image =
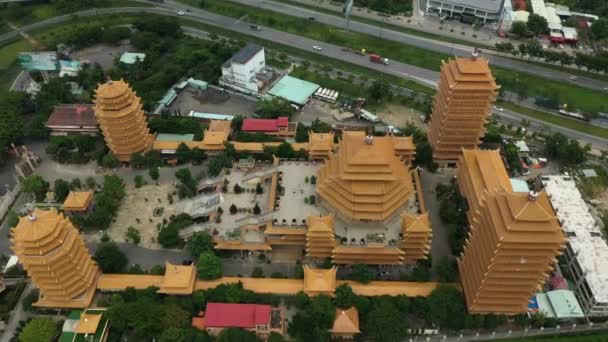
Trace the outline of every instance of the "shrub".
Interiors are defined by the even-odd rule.
[[[265,277],[263,269],[260,267],[255,266],[253,270],[251,276],[251,277],[256,278],[263,278]]]
[[[229,209],[230,213],[230,214],[235,215],[237,213],[238,209],[235,204],[232,204]]]

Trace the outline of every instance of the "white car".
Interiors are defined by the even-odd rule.
[[[493,110],[501,112],[503,111],[503,108],[498,106],[493,106]]]
[[[316,45],[312,47],[314,50],[320,51],[323,49],[319,46],[316,46]]]
[[[570,75],[569,80],[573,81],[577,80],[577,76],[571,76]]]
[[[180,10],[181,11],[177,11],[176,14],[180,16],[186,15],[185,14],[185,12]]]

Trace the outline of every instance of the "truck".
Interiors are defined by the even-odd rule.
[[[374,54],[370,54],[369,57],[371,62],[387,65],[388,65],[388,59],[386,58],[381,57],[380,55]]]

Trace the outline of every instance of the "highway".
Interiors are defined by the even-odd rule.
[[[368,57],[346,52],[342,47],[321,42],[265,27],[260,31],[252,31],[248,23],[237,19],[222,16],[199,9],[182,5],[168,0],[164,5],[171,6],[181,9],[190,9],[182,18],[200,22],[271,41],[296,48],[303,49],[322,55],[379,71],[378,76],[382,78],[382,73],[408,78],[434,87],[439,76],[438,72],[420,68],[406,64],[392,61],[388,66],[370,62]],[[512,112],[506,111],[498,114],[516,125],[524,118],[531,122],[532,126],[543,127],[550,127],[552,132],[560,132],[583,143],[590,143],[594,146],[601,149],[608,149],[608,140],[538,120]],[[125,8],[109,8],[79,12],[77,16],[93,16],[102,14],[123,13],[151,13],[176,16],[175,9],[152,7],[127,7]],[[0,35],[0,43],[16,36],[20,31],[24,32],[49,25],[69,20],[74,14],[51,18],[44,21],[20,28],[19,30]],[[205,36],[205,32],[192,28],[185,28],[186,33],[196,36]],[[321,51],[313,50],[312,46],[321,46]]]

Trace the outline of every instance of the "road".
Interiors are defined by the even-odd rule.
[[[259,38],[300,49],[307,49],[311,52],[378,71],[379,78],[384,73],[406,78],[434,87],[440,74],[437,72],[394,61],[387,65],[371,63],[367,57],[345,52],[342,47],[306,38],[265,27],[260,31],[253,32],[247,23],[240,20],[226,17],[177,3],[173,1],[166,1],[163,5],[171,7],[167,8],[137,7],[109,8],[79,12],[75,15],[82,16],[94,16],[102,14],[123,13],[150,13],[177,16],[173,8],[187,9],[191,10],[182,17],[192,20],[219,27],[244,34],[253,35]],[[534,125],[550,127],[552,132],[559,132],[585,143],[590,143],[597,148],[608,149],[608,142],[604,139],[531,118],[512,112],[506,112],[499,114],[510,120],[518,118],[515,123],[519,123],[523,117]],[[49,25],[66,21],[72,18],[75,14],[56,17],[20,28],[19,30],[0,35],[0,43],[13,38],[23,31],[29,31]],[[197,29],[185,27],[187,33],[194,36],[206,36],[205,32]],[[311,46],[319,46],[322,50],[313,50]]]
[[[348,27],[346,19],[341,17],[287,4],[268,0],[231,0],[234,2],[254,6],[290,16],[305,18],[314,17],[316,21],[355,32],[375,36],[428,50],[450,55],[463,56],[470,56],[473,51],[473,47],[433,40],[384,28],[351,20]],[[508,58],[491,55],[486,55],[491,64],[557,81],[570,82],[569,78],[571,74]],[[596,90],[601,90],[608,86],[607,82],[586,77],[578,77],[576,85]],[[192,10],[194,8],[172,1],[165,1],[164,6],[175,9],[188,8]]]

